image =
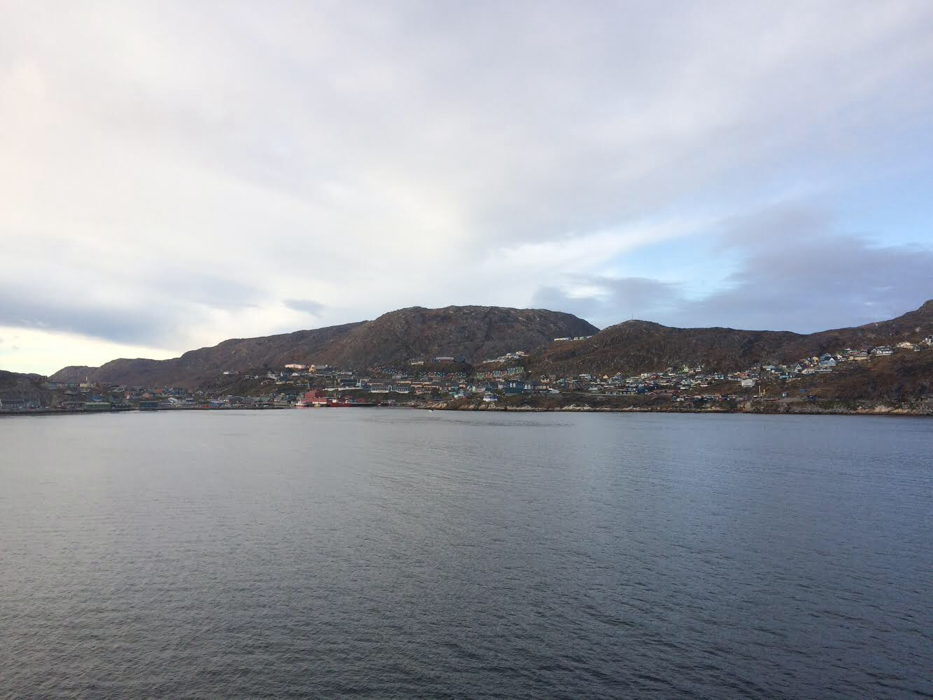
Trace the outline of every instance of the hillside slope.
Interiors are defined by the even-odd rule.
[[[533,367],[537,373],[565,375],[584,373],[595,374],[633,374],[645,371],[699,364],[712,370],[728,370],[746,367],[753,363],[779,356],[781,348],[794,340],[797,335],[787,332],[747,331],[719,328],[679,329],[643,321],[628,321],[604,330],[587,340],[555,343],[534,360]]]
[[[781,331],[749,331],[724,328],[672,328],[644,321],[628,321],[605,329],[590,339],[553,344],[533,360],[532,368],[535,373],[566,375],[582,373],[601,374],[631,374],[687,365],[701,365],[710,371],[730,371],[744,369],[754,364],[789,362],[851,347],[860,348],[906,341],[916,342],[933,333],[933,301],[928,301],[918,309],[891,320],[855,327],[830,330],[811,334],[799,334]]]
[[[591,335],[599,331],[595,326],[571,314],[542,310],[473,306],[451,307],[437,309],[413,307],[389,313],[358,327],[317,355],[318,361],[343,367],[362,369],[373,366],[402,366],[412,359],[440,356],[462,357],[473,364],[516,350],[532,351],[544,347],[557,337]]]
[[[41,387],[44,377],[34,374],[24,374],[0,370],[0,403],[7,401],[44,401],[48,399],[50,393]]]
[[[857,348],[881,345],[889,345],[902,341],[917,342],[923,338],[933,334],[933,300],[929,300],[916,310],[904,314],[893,319],[852,327],[823,331],[800,337],[795,341],[790,342],[783,348],[784,358],[790,360],[805,356],[815,356],[847,347]]]
[[[226,371],[243,371],[265,366],[280,367],[287,363],[324,364],[359,370],[378,365],[400,366],[415,358],[445,355],[464,357],[472,363],[513,350],[533,351],[552,341],[554,337],[588,335],[598,332],[597,328],[573,315],[553,311],[474,306],[453,307],[438,309],[414,307],[387,313],[374,320],[266,337],[227,340],[215,346],[188,352],[178,358],[161,361],[145,359],[117,359],[98,368],[66,367],[51,377],[56,381],[83,381],[87,376],[92,381],[142,386],[195,386]]]
[[[160,386],[165,385],[194,386],[225,371],[241,371],[266,365],[280,367],[285,364],[313,362],[314,355],[361,324],[352,323],[343,325],[256,338],[226,340],[215,346],[190,351],[177,358],[167,360],[137,359],[117,359],[98,367],[71,366],[63,368],[50,377],[53,381],[67,382],[84,381],[87,377],[90,381],[139,386]]]

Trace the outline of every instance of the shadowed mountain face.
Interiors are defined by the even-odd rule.
[[[0,402],[12,400],[35,401],[46,398],[49,393],[41,388],[43,377],[35,374],[22,374],[0,370]]]
[[[581,373],[606,374],[631,374],[673,367],[700,365],[711,371],[727,371],[740,370],[759,363],[788,362],[850,347],[859,348],[905,341],[915,342],[933,333],[933,301],[928,301],[919,309],[892,320],[805,335],[778,331],[748,331],[723,328],[701,328],[691,329],[673,328],[643,321],[628,321],[605,329],[587,340],[553,344],[533,359],[532,369],[535,373],[566,375]]]
[[[558,337],[591,335],[599,331],[595,326],[571,314],[544,310],[516,309],[497,307],[466,306],[429,309],[414,307],[390,313],[355,328],[319,354],[319,362],[359,369],[376,366],[405,366],[409,360],[439,356],[463,357],[468,363],[476,363],[516,350],[532,351],[543,347]]]
[[[830,330],[799,337],[798,341],[789,343],[783,350],[788,360],[808,355],[816,355],[846,347],[856,348],[877,345],[888,345],[902,341],[916,342],[925,337],[933,335],[933,300],[929,300],[918,309],[891,320],[872,323],[856,327]]]
[[[590,339],[554,344],[534,360],[535,371],[565,375],[582,373],[613,374],[620,372],[628,374],[674,367],[701,365],[707,368],[727,370],[745,368],[755,363],[780,356],[782,348],[800,337],[790,332],[748,331],[718,328],[680,329],[643,321],[628,321],[604,330]]]
[[[280,367],[288,363],[303,363],[311,361],[313,356],[361,324],[354,323],[325,328],[257,338],[227,340],[215,346],[186,352],[180,357],[167,360],[135,359],[117,359],[98,367],[66,367],[50,377],[53,381],[72,382],[86,381],[125,384],[131,386],[195,386],[226,371],[242,371],[263,366]]]
[[[280,367],[288,363],[325,364],[360,370],[375,366],[404,366],[411,359],[438,356],[465,357],[468,362],[477,362],[515,350],[534,351],[558,337],[588,335],[598,332],[597,328],[571,314],[549,311],[472,306],[429,309],[414,307],[385,314],[372,321],[266,337],[228,340],[212,347],[191,351],[171,360],[125,359],[114,360],[98,368],[65,367],[50,378],[56,381],[94,381],[140,386],[195,386],[226,371],[243,371],[265,366]]]
[[[93,381],[142,386],[176,385],[193,387],[226,371],[244,371],[267,366],[275,369],[288,363],[323,364],[358,370],[379,366],[403,368],[410,360],[442,356],[462,357],[474,364],[518,349],[533,353],[529,367],[533,374],[630,374],[686,365],[700,365],[711,371],[741,370],[757,364],[789,362],[850,347],[860,348],[908,340],[914,342],[933,334],[933,301],[928,301],[919,309],[892,320],[805,335],[780,331],[749,331],[724,328],[672,328],[644,321],[627,321],[599,332],[590,323],[569,314],[550,311],[471,306],[434,309],[415,307],[388,313],[372,321],[266,337],[228,340],[213,347],[198,349],[171,360],[117,359],[98,368],[67,367],[51,377],[57,381]],[[590,336],[588,340],[553,342],[554,337]]]

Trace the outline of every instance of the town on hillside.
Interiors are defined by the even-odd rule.
[[[371,367],[365,372],[324,365],[289,364],[244,372],[228,371],[195,389],[166,386],[126,386],[85,381],[62,383],[40,378],[34,392],[0,392],[0,413],[149,411],[160,410],[205,410],[399,406],[450,408],[498,409],[513,407],[561,408],[571,406],[581,407],[683,409],[709,408],[736,409],[756,402],[794,404],[813,402],[824,398],[827,375],[844,375],[895,355],[933,352],[933,335],[917,343],[901,342],[896,345],[846,349],[785,364],[762,364],[731,372],[709,370],[698,364],[663,368],[630,376],[583,373],[572,376],[534,373],[528,353],[518,350],[471,365],[463,357],[445,356],[411,358],[404,367]]]

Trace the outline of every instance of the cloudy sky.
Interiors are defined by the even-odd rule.
[[[261,335],[364,319],[400,307],[473,303],[567,310],[604,326],[634,317],[679,325],[716,325],[808,331],[892,317],[933,298],[933,9],[930,0],[610,2],[285,1],[112,2],[0,0],[0,369],[49,373],[66,364],[96,364],[120,356],[168,357],[230,337]]]

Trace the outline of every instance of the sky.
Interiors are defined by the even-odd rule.
[[[400,307],[474,304],[545,308],[576,313],[602,328],[634,317],[677,326],[722,326],[807,332],[895,317],[933,298],[933,5],[929,0],[573,2],[323,1],[114,2],[0,0],[0,369],[48,374],[68,364],[97,365],[117,357],[169,357],[228,338],[271,334],[373,318]]]

